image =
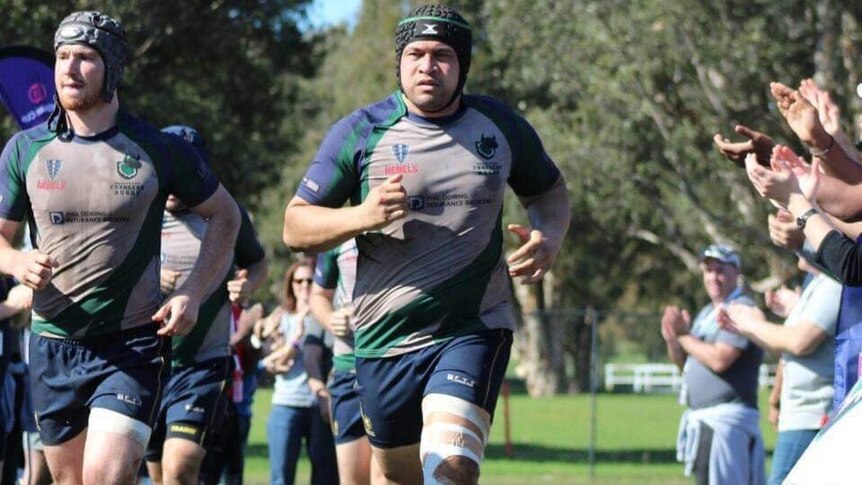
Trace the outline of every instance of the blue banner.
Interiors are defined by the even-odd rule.
[[[35,48],[22,46],[0,47],[0,98],[21,128],[26,129],[43,122],[49,117],[54,108],[53,56],[49,53]]]

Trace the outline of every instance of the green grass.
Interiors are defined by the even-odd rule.
[[[525,395],[513,395],[510,400],[510,418],[513,452],[511,457],[505,457],[503,399],[499,401],[480,482],[485,484],[518,485],[528,484],[661,485],[689,485],[693,481],[682,476],[682,465],[675,461],[675,443],[678,421],[683,409],[677,404],[675,395],[602,394],[597,397],[596,463],[591,477],[588,461],[591,404],[589,395],[565,396],[543,399],[532,399]],[[246,465],[246,483],[256,485],[269,483],[267,449],[265,431],[272,390],[262,388],[256,396],[255,410]],[[768,450],[772,449],[776,434],[763,415],[761,427]],[[304,457],[300,461],[297,484],[308,483],[309,465]],[[761,409],[765,409],[766,392],[761,390]]]

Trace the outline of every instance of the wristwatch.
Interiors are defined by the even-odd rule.
[[[817,213],[817,209],[813,207],[807,211],[803,214],[796,218],[796,224],[799,229],[804,229],[806,225],[808,219],[813,215]]]

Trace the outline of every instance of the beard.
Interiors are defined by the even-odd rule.
[[[89,84],[85,84],[83,89],[78,92],[77,95],[71,95],[65,94],[62,88],[58,90],[58,95],[61,105],[65,110],[75,112],[86,112],[102,104],[104,101],[101,95],[102,87],[101,83],[96,86]]]

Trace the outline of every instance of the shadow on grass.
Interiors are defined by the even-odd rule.
[[[537,462],[559,461],[572,462],[587,462],[589,458],[589,450],[572,448],[553,447],[522,443],[514,443],[512,457],[506,457],[504,445],[490,443],[486,449],[486,458],[507,459],[516,461]],[[671,448],[658,448],[656,449],[612,450],[597,450],[595,455],[596,463],[636,463],[640,464],[655,463],[676,463],[676,450]]]

